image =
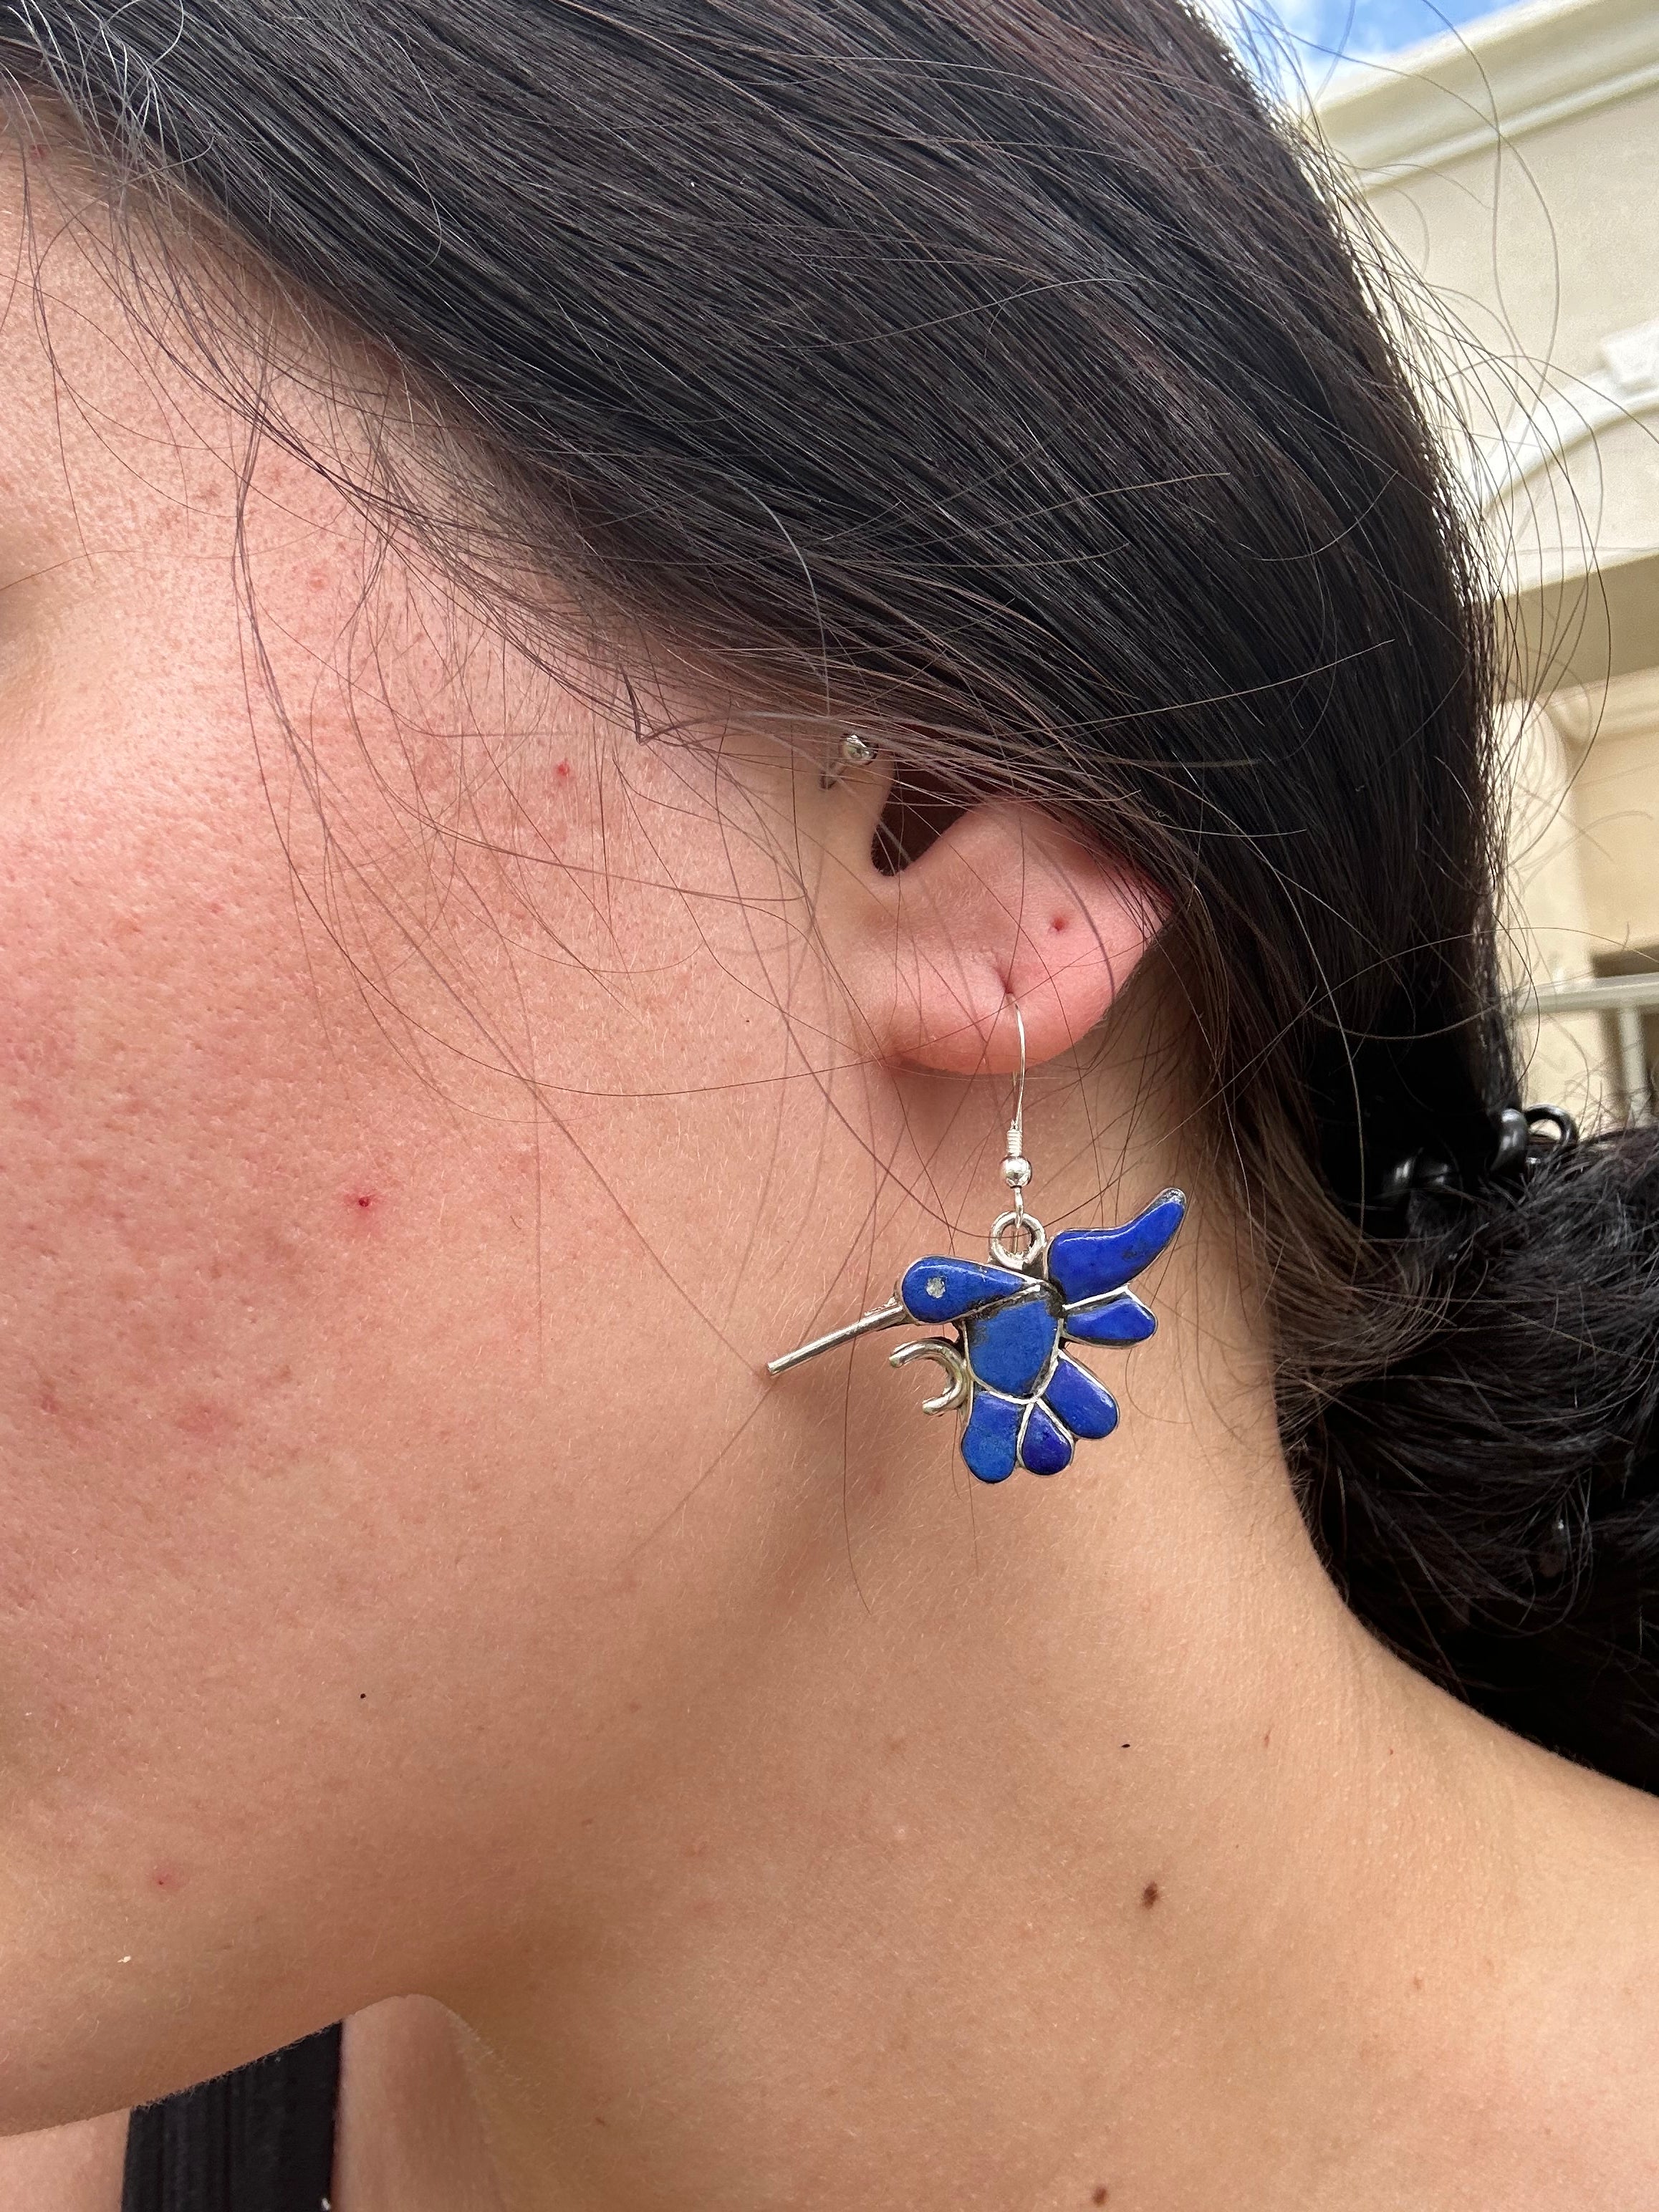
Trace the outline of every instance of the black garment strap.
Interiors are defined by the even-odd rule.
[[[327,2212],[331,2184],[342,2031],[338,2025],[216,2079],[133,2112],[129,2123],[121,2212]]]

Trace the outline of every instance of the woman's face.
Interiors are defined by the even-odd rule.
[[[604,1879],[594,1845],[674,1768],[684,1717],[741,1668],[768,1616],[821,1580],[851,1604],[842,1487],[801,1505],[810,1476],[763,1397],[757,1367],[826,1311],[859,1310],[875,1249],[870,1108],[804,954],[801,873],[822,885],[817,786],[777,748],[736,746],[717,784],[707,746],[637,741],[627,718],[531,671],[375,543],[356,509],[161,349],[111,292],[108,232],[63,148],[6,149],[0,188],[8,282],[0,346],[0,2130],[118,2105],[213,2070],[387,1992],[448,1986],[514,1934],[501,1900]],[[853,1407],[833,1376],[790,1405],[849,1468],[888,1399],[884,1380]],[[326,440],[324,403],[278,378],[275,398]]]

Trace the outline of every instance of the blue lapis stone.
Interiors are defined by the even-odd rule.
[[[1011,1476],[1017,1464],[1023,1403],[976,1390],[961,1441],[961,1453],[971,1473],[985,1482],[999,1482]]]
[[[1111,1394],[1085,1368],[1064,1356],[1058,1362],[1042,1395],[1047,1407],[1074,1437],[1097,1440],[1109,1435],[1117,1424],[1120,1411]]]
[[[1048,1414],[1041,1401],[1032,1402],[1026,1418],[1019,1449],[1019,1459],[1030,1472],[1042,1476],[1058,1473],[1070,1463],[1073,1451],[1073,1441]]]
[[[1018,1464],[1045,1476],[1070,1465],[1078,1439],[1106,1437],[1119,1423],[1118,1403],[1092,1374],[1060,1349],[1067,1341],[1123,1347],[1143,1342],[1156,1332],[1156,1316],[1124,1285],[1164,1251],[1182,1221],[1187,1202],[1179,1191],[1167,1190],[1133,1221],[1116,1229],[1065,1231],[1052,1240],[1030,1272],[936,1255],[915,1261],[902,1278],[898,1297],[908,1316],[922,1324],[958,1325],[970,1383],[969,1413],[961,1442],[962,1455],[975,1476],[987,1482],[1005,1481]]]
[[[1148,1266],[1167,1246],[1183,1219],[1187,1202],[1181,1193],[1168,1189],[1131,1222],[1112,1230],[1068,1230],[1054,1237],[1048,1252],[1048,1272],[1067,1303],[1097,1297],[1117,1290]]]
[[[1011,1270],[952,1258],[935,1257],[918,1261],[907,1269],[899,1286],[900,1298],[911,1318],[921,1322],[949,1322],[989,1304],[1031,1289],[1030,1278]]]
[[[1066,1308],[1064,1323],[1067,1335],[1089,1343],[1127,1346],[1150,1339],[1156,1330],[1156,1316],[1134,1294],[1124,1291],[1093,1304]]]
[[[968,1322],[965,1331],[969,1364],[976,1381],[991,1389],[1018,1396],[1030,1393],[1048,1369],[1058,1340],[1060,1322],[1039,1292],[998,1308]]]

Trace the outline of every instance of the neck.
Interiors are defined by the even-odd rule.
[[[1302,2206],[1441,2201],[1425,2178],[1455,2142],[1492,2190],[1506,2117],[1586,2091],[1547,2043],[1583,1948],[1598,1942],[1595,1891],[1652,1852],[1646,1802],[1569,1769],[1479,1720],[1392,1659],[1346,1613],[1308,1543],[1280,1455],[1267,1380],[1229,1299],[1200,1301],[1195,1273],[1176,1302],[1181,1316],[1137,1358],[1118,1435],[1051,1483],[1020,1476],[988,1496],[933,1452],[919,1468],[902,1389],[890,1407],[896,1451],[848,1505],[836,1472],[816,1526],[781,1528],[747,1650],[663,1686],[661,1732],[586,1813],[549,1817],[582,1844],[532,1892],[512,1956],[447,1997],[475,2030],[471,2074],[509,2212],[583,2208],[819,2208],[1196,2206]]]

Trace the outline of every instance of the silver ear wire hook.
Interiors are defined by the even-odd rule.
[[[990,1232],[991,1257],[1003,1266],[1034,1273],[1041,1266],[1048,1240],[1042,1223],[1025,1211],[1024,1191],[1031,1178],[1031,1164],[1024,1155],[1023,1128],[1027,1066],[1026,1033],[1018,1000],[1010,992],[1006,1001],[1013,1012],[1018,1039],[1018,1062],[1014,1085],[1012,1115],[1007,1131],[1006,1154],[1000,1172],[1012,1195],[1012,1207],[998,1218]],[[1004,1242],[1005,1231],[1017,1233],[1020,1241],[1016,1249]]]
[[[1019,1059],[1015,1081],[1012,1116],[1007,1131],[1006,1152],[1001,1172],[1013,1194],[1015,1214],[1023,1220],[1024,1214],[1024,1191],[1031,1176],[1030,1163],[1024,1155],[1023,1121],[1027,1068],[1027,1053],[1025,1027],[1018,1001],[1010,994],[1008,1001],[1012,1009],[1018,1030]]]

